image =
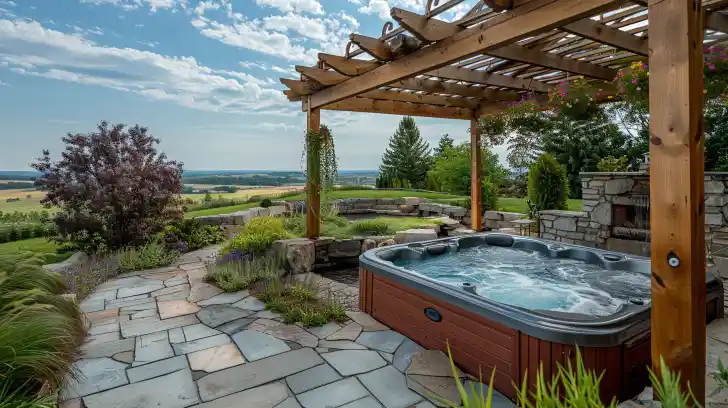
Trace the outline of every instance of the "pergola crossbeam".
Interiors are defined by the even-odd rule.
[[[400,80],[438,68],[468,57],[505,45],[509,42],[552,29],[608,9],[621,1],[615,0],[594,0],[590,1],[570,0],[534,0],[518,8],[498,15],[476,26],[472,27],[427,47],[418,50],[397,60],[332,87],[323,90],[312,95],[311,102],[313,108],[324,106]]]
[[[344,101],[338,102],[322,107],[325,110],[331,110],[388,114],[451,119],[470,120],[473,116],[473,110],[471,109],[456,107],[447,107],[424,104],[401,102],[390,100],[381,100],[356,97]]]

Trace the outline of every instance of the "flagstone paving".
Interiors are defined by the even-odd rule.
[[[280,314],[264,310],[264,305],[247,291],[223,293],[217,288],[204,282],[204,263],[214,260],[216,249],[212,248],[184,254],[174,266],[126,274],[103,284],[80,305],[90,323],[87,341],[81,348],[75,367],[82,375],[76,380],[69,380],[61,394],[66,407],[201,408],[245,407],[254,408],[433,408],[425,397],[428,374],[441,375],[443,357],[442,353],[425,353],[422,347],[363,313],[354,311],[347,313],[349,320],[313,328],[284,324]],[[511,408],[514,404],[500,395],[494,408]],[[415,366],[409,379],[407,371],[414,360]],[[419,393],[408,387],[409,382],[418,389]]]

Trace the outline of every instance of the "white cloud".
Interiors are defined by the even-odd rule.
[[[265,29],[283,32],[289,31],[293,31],[299,34],[312,39],[322,41],[326,40],[327,35],[323,20],[312,18],[308,18],[298,14],[288,13],[281,16],[272,16],[264,18],[264,22],[263,26]]]
[[[390,12],[390,8],[397,7],[414,11],[423,11],[426,1],[419,0],[362,0],[356,1],[348,0],[355,4],[363,4],[358,10],[360,13],[377,15],[382,19],[387,20],[391,19]],[[362,3],[366,1],[366,4]]]
[[[154,48],[161,43],[154,41],[138,41],[138,43],[139,43],[146,46],[150,48]]]
[[[175,10],[178,6],[184,9],[186,8],[187,0],[80,0],[81,3],[86,3],[96,5],[110,5],[120,7],[126,10],[131,10],[144,7],[148,7],[150,11],[154,12],[160,9],[168,9]]]
[[[206,9],[207,10],[208,9],[215,10],[220,8],[220,4],[210,1],[201,1],[194,10],[194,12],[198,15],[204,15]]]
[[[100,36],[104,35],[104,34],[100,27],[96,26],[95,28],[89,29],[85,29],[75,25],[72,25],[66,24],[66,27],[71,29],[77,34],[83,36],[93,35]]]
[[[304,12],[321,15],[325,13],[320,3],[316,0],[256,0],[256,4],[260,6],[265,6],[277,8],[284,12]]]
[[[281,130],[283,131],[301,129],[301,127],[299,126],[289,124],[281,123],[259,122],[254,127],[270,131]]]
[[[18,4],[13,1],[12,1],[2,0],[4,1],[0,1],[0,4],[5,5],[11,7],[16,7],[17,5]]]
[[[11,85],[7,83],[0,80],[0,87],[8,87]]]
[[[215,39],[229,45],[247,49],[287,60],[309,64],[316,63],[318,52],[341,53],[345,47],[350,33],[358,28],[359,24],[355,18],[343,12],[320,18],[311,18],[292,13],[267,17],[263,19],[250,19],[240,13],[229,12],[232,17],[225,21],[219,21],[200,15],[191,21],[192,25],[199,30],[202,35]]]
[[[9,70],[19,74],[103,87],[135,93],[152,99],[170,101],[190,108],[220,112],[247,112],[288,106],[288,102],[279,90],[268,88],[270,81],[256,78],[243,72],[220,70],[201,65],[192,57],[172,57],[130,48],[120,48],[100,46],[78,35],[68,34],[45,28],[36,21],[0,20],[0,62],[5,62]]]
[[[291,74],[296,72],[292,65],[289,69],[285,69],[277,66],[273,66],[272,65],[271,70],[281,73],[286,74]]]

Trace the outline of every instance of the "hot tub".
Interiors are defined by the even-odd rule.
[[[360,256],[360,309],[427,348],[445,350],[445,341],[449,341],[455,361],[467,372],[477,377],[481,367],[485,379],[496,368],[495,389],[512,398],[516,396],[512,383],[521,384],[527,372],[531,384],[541,361],[547,377],[557,372],[557,363],[564,364],[575,355],[575,345],[579,346],[587,368],[606,373],[602,380],[602,398],[607,401],[614,397],[623,400],[636,396],[649,382],[646,369],[650,362],[650,259],[643,257],[531,238],[492,233],[483,233],[468,236],[392,246],[370,250]],[[723,293],[721,281],[708,272],[706,276],[708,321],[723,315]]]

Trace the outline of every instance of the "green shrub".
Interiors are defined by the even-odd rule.
[[[233,238],[223,250],[224,254],[234,250],[240,251],[242,253],[260,253],[269,249],[273,242],[277,240],[288,238],[289,235],[285,228],[284,222],[281,219],[273,217],[259,217],[253,219],[245,225],[242,231]]]
[[[208,273],[205,279],[209,282],[214,284],[226,292],[234,292],[247,289],[252,285],[266,279],[278,276],[278,272],[282,266],[282,259],[278,256],[263,256],[250,259],[243,258],[242,253],[240,258],[217,264],[211,264],[207,266]]]
[[[482,183],[482,190],[483,210],[498,210],[498,188],[494,183],[489,180],[484,180]]]
[[[260,203],[260,207],[265,208],[271,207],[272,205],[272,201],[268,198],[264,198]]]
[[[38,267],[27,267],[8,269],[0,269],[0,379],[0,407],[42,407],[47,400],[46,396],[51,395],[59,388],[67,373],[76,374],[71,369],[77,347],[82,342],[85,332],[80,312],[76,304],[61,295],[67,291],[67,287],[57,274],[53,274]]]
[[[219,226],[203,226],[193,219],[188,219],[166,226],[164,231],[159,234],[158,238],[162,242],[170,249],[180,252],[185,252],[198,249],[224,241],[225,237],[224,231]]]
[[[565,167],[560,164],[551,156],[547,154],[543,154],[532,164],[529,170],[528,181],[528,186],[529,198],[539,210],[566,210],[569,191],[569,185]]]
[[[604,172],[622,172],[627,171],[629,165],[627,156],[622,156],[618,158],[612,156],[608,156],[598,160],[597,167],[599,171]]]
[[[153,242],[137,248],[132,247],[123,249],[118,251],[115,256],[121,270],[124,271],[136,271],[150,269],[169,265],[178,258],[179,252],[174,251],[159,243]]]
[[[347,316],[343,307],[331,294],[326,298],[321,298],[317,295],[319,291],[318,283],[312,279],[295,282],[289,281],[285,282],[280,279],[267,279],[263,291],[257,294],[258,298],[266,303],[266,309],[274,312],[283,314],[283,323],[290,324],[299,322],[306,326],[321,326],[331,321],[344,322]]]
[[[351,229],[356,232],[366,235],[388,235],[392,233],[389,225],[386,220],[380,219],[369,219],[355,222],[351,225]]]

